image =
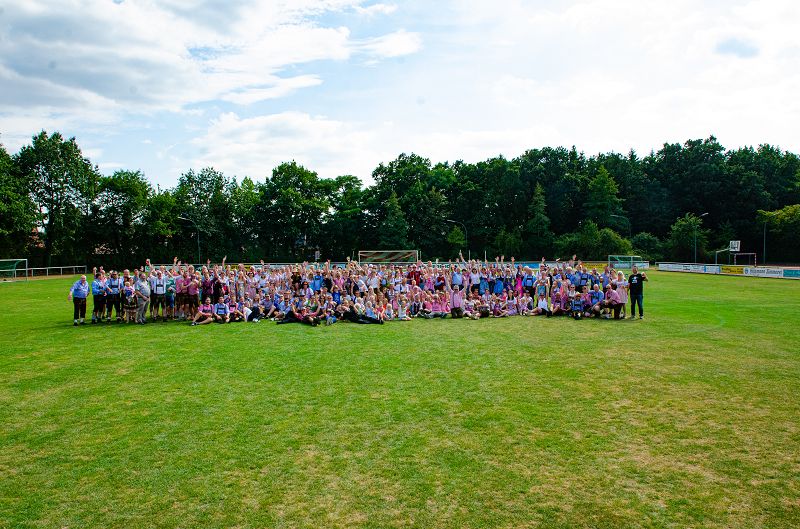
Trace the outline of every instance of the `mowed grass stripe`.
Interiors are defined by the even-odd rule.
[[[66,280],[3,285],[0,295],[10,301],[0,329],[0,527],[783,527],[800,526],[799,348],[795,310],[800,283],[761,279],[653,273],[645,289],[646,320],[621,322],[513,317],[505,320],[391,322],[381,327],[340,324],[327,328],[262,323],[194,328],[173,323],[138,326],[71,326]]]

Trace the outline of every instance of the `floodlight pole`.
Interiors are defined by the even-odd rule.
[[[764,223],[763,234],[763,246],[762,257],[763,265],[766,265],[766,236],[767,226],[767,222],[765,219]]]
[[[454,224],[459,224],[464,228],[465,244],[467,248],[468,252],[468,261],[471,260],[471,254],[468,242],[467,229],[465,223],[451,219],[445,219],[447,223],[448,222]]]
[[[699,223],[695,223],[694,228],[694,262],[696,265],[697,261],[697,228]],[[708,212],[699,215],[698,219],[700,219],[708,215]]]
[[[200,231],[199,227],[196,222],[191,219],[181,216],[176,217],[180,220],[189,222],[193,224],[196,230],[197,236],[197,243],[198,265],[202,265],[200,249]]]

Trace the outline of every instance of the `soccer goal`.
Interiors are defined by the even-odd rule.
[[[615,269],[623,269],[627,270],[631,269],[634,264],[639,268],[649,268],[649,262],[645,260],[640,256],[636,255],[608,255],[608,266]]]
[[[28,266],[28,259],[0,259],[0,281],[17,281],[28,280],[27,272]]]
[[[732,254],[733,258],[733,264],[738,265],[757,266],[757,257],[756,253],[737,252]]]
[[[419,261],[419,250],[382,250],[380,251],[358,251],[358,258],[360,262],[371,263],[411,263]]]

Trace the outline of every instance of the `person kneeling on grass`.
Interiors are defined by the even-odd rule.
[[[616,289],[616,283],[612,283],[605,286],[606,291],[604,300],[602,303],[603,308],[614,313],[614,319],[620,319],[620,313],[622,306],[621,299]],[[604,316],[610,319],[610,312]]]
[[[228,306],[225,302],[223,296],[219,296],[216,304],[214,305],[213,314],[214,321],[218,323],[228,323],[230,320],[230,315]]]
[[[599,283],[595,283],[590,292],[591,313],[595,317],[599,317],[601,314],[604,307],[604,303],[605,297],[603,293],[600,289]]]
[[[208,324],[214,322],[214,307],[211,303],[210,297],[207,297],[202,305],[199,306],[193,320],[190,325],[194,326]]]

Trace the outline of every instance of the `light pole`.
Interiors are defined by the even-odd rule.
[[[465,244],[467,248],[468,252],[468,261],[471,260],[471,253],[469,247],[468,241],[467,230],[465,223],[451,219],[444,219],[449,223],[456,224],[460,224],[463,228],[464,230]]]
[[[697,261],[697,230],[699,222],[694,224],[694,262],[696,265]],[[708,215],[708,212],[699,215],[698,219],[700,219]]]
[[[763,236],[763,245],[762,258],[763,264],[765,267],[766,263],[766,238],[767,226],[767,222],[765,219],[764,223]]]
[[[185,221],[192,223],[196,230],[197,236],[197,240],[198,264],[200,265],[202,264],[200,250],[200,231],[198,226],[195,221],[186,217],[178,216],[177,219]]]
[[[621,219],[625,221],[627,225],[629,233],[629,240],[631,239],[632,233],[632,227],[629,218],[621,215],[613,214],[608,215],[613,218],[617,218]]]

